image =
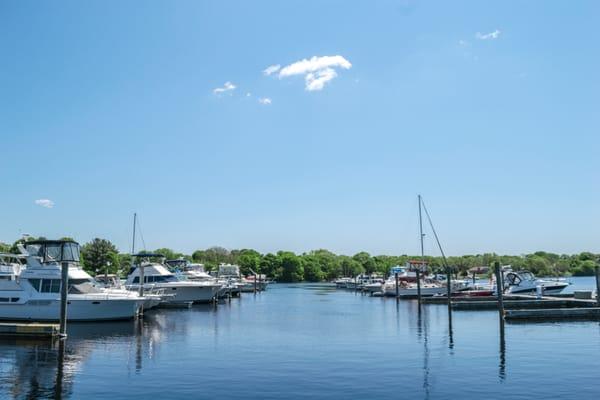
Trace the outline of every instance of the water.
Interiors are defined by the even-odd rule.
[[[498,398],[511,399],[571,397],[590,398],[600,392],[597,370],[600,353],[600,324],[596,322],[506,324],[504,347],[501,343],[497,312],[454,312],[450,331],[446,305],[427,305],[419,315],[415,301],[374,298],[317,285],[281,285],[272,285],[267,292],[256,295],[249,294],[214,308],[209,306],[148,312],[142,322],[71,324],[62,363],[59,346],[40,342],[0,342],[0,398],[37,399],[58,397],[76,399],[84,398],[105,399],[127,398],[202,399],[226,398],[231,399],[298,399],[321,398],[336,399],[390,397],[435,399],[466,398]],[[593,288],[593,278],[573,278],[574,287]]]

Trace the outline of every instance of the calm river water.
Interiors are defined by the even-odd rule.
[[[0,398],[37,399],[47,398],[84,399],[216,399],[391,398],[453,399],[491,398],[514,399],[574,397],[583,399],[595,397],[600,393],[598,374],[600,355],[600,324],[596,322],[509,324],[505,326],[505,345],[501,345],[497,312],[454,312],[450,330],[446,305],[426,305],[419,314],[415,301],[373,298],[320,285],[289,285],[279,284],[256,296],[249,294],[216,307],[201,306],[188,309],[150,311],[141,322],[70,324],[64,359],[59,358],[59,346],[40,342],[0,341]],[[573,288],[593,288],[593,278],[573,278]]]

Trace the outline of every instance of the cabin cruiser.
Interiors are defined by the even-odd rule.
[[[353,279],[349,277],[341,277],[343,278],[336,279],[334,282],[336,286],[336,288],[344,288],[342,289],[348,288],[348,283],[352,281]]]
[[[539,286],[544,294],[558,294],[570,284],[563,280],[547,280],[536,278],[530,271],[522,270],[524,271],[515,272],[511,270],[503,271],[504,277],[504,292],[508,294],[534,294]]]
[[[116,293],[95,287],[93,279],[79,265],[79,246],[76,242],[68,240],[39,240],[26,242],[20,249],[26,260],[26,267],[22,268],[15,263],[10,264],[4,263],[3,268],[6,272],[0,280],[0,319],[12,320],[53,321],[59,320],[60,310],[60,294],[62,285],[61,262],[68,262],[68,293],[67,320],[72,321],[91,321],[129,319],[136,316],[146,299],[134,293]]]
[[[223,279],[231,282],[238,286],[241,292],[247,292],[245,293],[254,292],[254,281],[250,281],[242,277],[240,271],[240,267],[237,265],[221,263],[218,270],[217,277],[221,280]]]
[[[194,281],[218,283],[222,285],[221,289],[218,293],[218,297],[221,298],[228,296],[238,296],[241,290],[242,285],[234,282],[230,279],[219,279],[211,275],[206,272],[203,264],[199,263],[190,263],[184,259],[180,259],[176,260],[168,260],[164,263],[169,266],[171,270],[177,274],[181,274],[187,280]]]
[[[163,264],[156,262],[141,261],[137,266],[133,267],[128,276],[125,285],[127,289],[136,291],[140,290],[140,276],[143,276],[143,290],[152,293],[156,290],[163,290],[167,296],[173,295],[164,301],[168,305],[210,302],[216,297],[222,286],[219,282],[208,282],[186,280],[182,277],[178,277],[167,269]],[[152,254],[141,254],[136,257],[163,257],[162,255]]]
[[[124,294],[131,293],[123,285],[120,278],[114,274],[102,274],[96,276],[94,279],[96,285],[106,291],[113,293],[120,293]],[[155,290],[151,292],[145,293],[143,297],[147,300],[143,303],[143,310],[149,310],[156,307],[167,299],[168,296],[164,294],[164,290]]]

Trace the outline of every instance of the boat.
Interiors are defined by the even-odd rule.
[[[220,299],[228,296],[235,297],[239,296],[241,284],[237,284],[230,279],[219,279],[207,273],[203,264],[199,263],[191,263],[184,259],[179,259],[175,260],[168,260],[164,263],[169,266],[171,270],[177,274],[182,274],[186,280],[204,282],[209,282],[221,284],[221,289],[217,294]]]
[[[141,260],[143,258],[149,259],[152,258],[164,259],[164,256],[157,254],[137,254],[133,256],[140,259],[137,265],[133,267],[127,277],[125,284],[126,289],[132,291],[140,291],[140,277],[143,276],[143,280],[142,287],[144,292],[157,293],[156,291],[161,291],[168,296],[163,303],[166,305],[186,305],[190,303],[204,303],[211,302],[215,297],[223,286],[217,282],[204,282],[187,280],[172,273],[160,262],[154,262]]]
[[[570,283],[564,280],[551,280],[536,278],[534,274],[526,270],[515,272],[506,267],[503,273],[504,277],[504,293],[509,294],[535,294],[539,286],[544,294],[557,294],[563,291]]]
[[[101,289],[95,285],[94,279],[79,266],[79,244],[70,240],[38,240],[26,242],[20,249],[26,261],[26,266],[19,266],[15,263],[4,263],[3,268],[4,273],[0,282],[0,319],[19,321],[58,321],[60,314],[60,294],[63,283],[61,262],[68,262],[67,299],[67,321],[94,321],[128,319],[134,318],[147,299],[135,293],[117,293]]]
[[[353,278],[347,277],[341,277],[343,278],[336,279],[334,282],[336,286],[336,288],[340,289],[344,289],[348,288],[348,283],[352,282],[353,280]]]

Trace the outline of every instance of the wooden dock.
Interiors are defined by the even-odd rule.
[[[7,323],[0,323],[0,337],[17,337],[40,338],[51,338],[59,335],[59,324],[45,323],[9,322]]]
[[[600,320],[600,307],[587,307],[585,308],[562,308],[540,309],[534,309],[528,310],[522,309],[505,311],[505,319],[508,321],[518,322],[539,321],[577,320]]]
[[[598,304],[594,301],[588,300],[562,299],[558,298],[547,298],[535,299],[504,300],[504,310],[531,309],[561,309],[584,308],[589,308],[594,307]],[[496,299],[492,301],[457,301],[452,303],[452,310],[493,310],[498,308],[498,303]]]

